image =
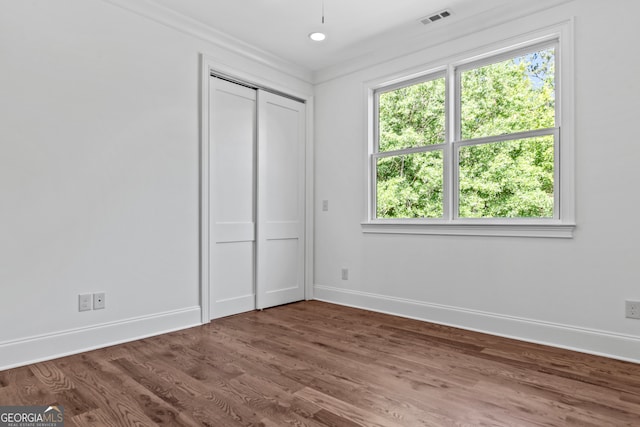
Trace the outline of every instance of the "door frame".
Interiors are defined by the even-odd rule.
[[[220,63],[208,55],[200,54],[201,65],[200,106],[200,169],[199,174],[200,196],[199,240],[200,251],[199,268],[201,323],[205,324],[211,322],[210,315],[210,266],[209,261],[210,235],[209,212],[210,201],[209,184],[210,171],[209,156],[210,152],[209,117],[210,109],[209,105],[210,83],[211,73],[234,77],[237,82],[244,82],[250,86],[265,89],[270,89],[280,94],[286,94],[304,101],[306,106],[305,171],[305,229],[304,278],[305,300],[313,299],[313,247],[314,191],[313,122],[314,112],[313,105],[314,98],[312,94],[302,93],[260,77]]]

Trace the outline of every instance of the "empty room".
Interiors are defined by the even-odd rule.
[[[634,130],[640,115],[639,1],[625,0],[0,0],[0,426],[569,426],[640,426],[640,229],[631,223],[640,207],[637,187],[640,146]]]

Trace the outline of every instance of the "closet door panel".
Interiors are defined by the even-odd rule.
[[[304,299],[304,246],[305,136],[305,107],[303,103],[259,90],[258,97],[258,198],[257,212],[258,216],[257,239],[257,308],[265,308],[297,301]]]
[[[210,99],[210,220],[210,310],[211,318],[218,318],[255,309],[255,190],[257,107],[255,90],[212,77]]]

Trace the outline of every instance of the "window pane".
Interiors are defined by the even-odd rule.
[[[441,78],[379,94],[379,152],[444,143],[445,139],[445,79]]]
[[[394,156],[378,159],[376,168],[377,178],[377,204],[376,208],[377,218],[439,218],[443,216],[443,155],[442,150],[428,152]]]
[[[555,49],[549,48],[490,65],[462,72],[461,77],[461,135],[463,140],[545,128],[555,127]]]
[[[549,136],[461,147],[459,153],[459,216],[465,218],[546,218],[553,217],[554,209],[554,136]]]

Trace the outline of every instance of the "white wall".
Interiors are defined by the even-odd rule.
[[[624,298],[640,299],[638,256],[639,231],[631,222],[638,209],[635,124],[639,109],[638,61],[632,49],[639,32],[633,18],[640,12],[639,2],[582,0],[572,4],[322,83],[316,87],[316,204],[329,199],[329,213],[316,208],[315,291],[318,298],[620,357],[640,361],[640,322],[623,318]],[[199,53],[205,53],[226,67],[254,73],[298,94],[309,94],[312,87],[284,67],[281,71],[257,61],[98,0],[26,0],[2,2],[0,17],[0,369],[40,359],[197,324],[200,320],[198,267]],[[365,152],[363,82],[419,66],[440,57],[558,21],[576,16],[577,231],[573,240],[428,236],[363,235],[359,225],[363,217]],[[78,293],[106,291],[107,310],[78,313]],[[340,280],[340,268],[350,268],[349,281]]]
[[[247,70],[296,93],[312,93],[310,84],[240,55],[99,0],[25,0],[2,2],[0,14],[0,368],[197,324],[200,320],[199,267],[199,164],[200,52],[218,61],[229,69]],[[78,294],[105,291],[107,309],[78,313]]]
[[[608,1],[582,0],[461,38],[451,35],[453,41],[324,82],[316,86],[316,206],[329,199],[329,212],[316,211],[315,296],[320,299],[444,323],[631,360],[640,361],[640,321],[624,318],[624,299],[640,299],[640,229],[633,224],[640,207],[636,186],[640,147],[637,141],[637,118],[640,112],[639,59],[634,53],[634,44],[640,37],[635,17],[640,13],[640,3],[623,0]],[[575,16],[576,100],[576,209],[578,226],[573,239],[375,235],[362,233],[360,222],[365,218],[364,184],[366,157],[364,82],[434,63],[440,58],[536,30]],[[340,274],[342,267],[350,268],[349,281],[342,281]]]

